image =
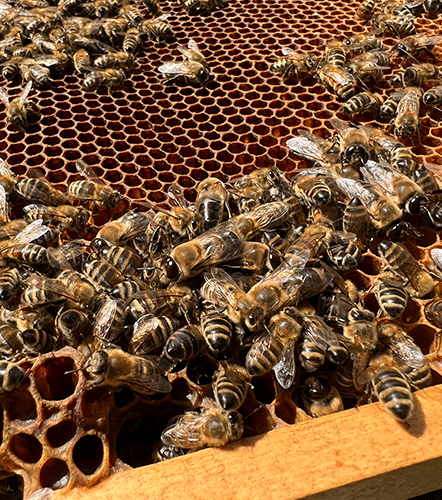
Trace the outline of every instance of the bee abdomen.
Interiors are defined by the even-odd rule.
[[[325,356],[326,346],[322,348],[315,342],[308,340],[304,340],[299,344],[298,349],[299,359],[303,368],[307,371],[310,372],[316,371],[318,369],[324,364],[325,360]]]
[[[245,364],[249,375],[254,376],[262,375],[270,371],[278,362],[280,360],[283,349],[282,343],[278,339],[273,338],[272,342],[263,344],[259,342],[253,345],[247,353]]]
[[[388,316],[392,318],[396,318],[400,316],[404,310],[407,304],[408,300],[408,295],[405,290],[400,288],[387,285],[383,283],[379,287],[378,295],[377,297],[381,308]]]
[[[189,327],[184,327],[175,332],[167,341],[163,351],[169,358],[175,361],[192,359],[202,351],[204,345],[202,336],[199,336],[195,329],[190,330]]]
[[[225,316],[221,314],[212,314],[203,314],[201,320],[202,328],[204,337],[211,351],[218,353],[224,352],[231,342],[233,330],[231,321]]]
[[[117,271],[113,265],[105,261],[101,260],[91,260],[85,263],[83,270],[84,274],[100,286],[104,288],[112,288],[124,280],[124,278],[119,271]]]
[[[412,413],[413,407],[411,391],[410,387],[404,376],[397,370],[390,369],[382,370],[374,376],[373,384],[376,396],[386,409],[392,413],[398,420],[404,421],[408,419]]]
[[[0,301],[7,302],[17,295],[20,289],[19,273],[18,269],[13,268],[1,274],[0,279]]]
[[[418,389],[422,389],[431,385],[432,380],[432,376],[431,371],[429,365],[425,363],[421,368],[415,368],[407,366],[401,367],[404,374],[407,378],[411,386]]]
[[[2,361],[0,364],[0,392],[9,392],[18,387],[22,384],[26,376],[24,370],[19,366],[13,363]]]
[[[202,226],[202,230],[205,231],[216,225],[217,223],[221,222],[223,211],[223,205],[220,200],[209,199],[211,200],[206,200],[200,205],[199,210],[199,214],[201,215],[203,223]]]
[[[219,403],[223,409],[228,410],[235,410],[239,408],[245,400],[247,393],[248,387],[244,384],[239,385],[231,383],[226,376],[221,376],[218,380],[215,389],[216,394],[216,398]]]

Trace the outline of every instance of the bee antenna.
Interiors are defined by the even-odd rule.
[[[78,372],[83,370],[85,368],[77,368],[79,369],[71,370],[67,371],[63,373],[63,375],[67,375]]]

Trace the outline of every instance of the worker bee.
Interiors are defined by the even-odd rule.
[[[148,38],[159,42],[173,36],[173,31],[169,24],[165,22],[170,16],[169,14],[165,14],[155,18],[143,20],[140,26],[141,31],[148,36]]]
[[[427,387],[431,384],[432,378],[430,368],[425,357],[420,349],[415,343],[412,337],[408,336],[397,324],[388,321],[388,323],[378,323],[378,334],[380,341],[384,343],[390,350],[398,366],[406,377],[413,388],[420,389]]]
[[[92,377],[95,385],[106,385],[116,389],[122,386],[126,386],[136,392],[145,395],[151,395],[157,393],[165,393],[170,392],[172,388],[167,379],[163,377],[161,367],[156,364],[152,358],[146,358],[129,354],[119,349],[102,349],[94,352],[86,364],[84,368]]]
[[[442,102],[442,85],[435,87],[428,90],[424,93],[423,97],[423,101],[425,105],[439,106]]]
[[[28,201],[40,203],[53,206],[64,205],[68,204],[65,194],[58,190],[42,177],[30,178],[21,180],[17,182],[15,188],[20,195]]]
[[[346,123],[338,119],[331,119],[331,123],[339,135],[339,141],[341,161],[343,165],[347,165],[351,168],[358,169],[368,161],[370,148],[368,136],[362,128],[358,127],[351,127]]]
[[[380,108],[380,112],[379,113],[381,118],[390,118],[396,115],[397,113],[398,104],[400,99],[399,95],[395,93],[394,93],[384,101]]]
[[[245,368],[239,365],[229,365],[225,367],[222,367],[218,374],[214,383],[214,396],[217,403],[220,407],[226,411],[236,410],[241,407],[245,400],[250,386],[249,379],[251,378]]]
[[[103,206],[109,210],[116,209],[120,203],[121,199],[120,193],[109,186],[102,183],[89,166],[84,161],[78,160],[76,164],[77,171],[81,173],[87,180],[74,181],[68,185],[68,194],[74,198],[80,200],[90,200],[94,202],[94,204]]]
[[[15,244],[10,244],[0,250],[0,260],[2,259],[7,262],[13,262],[17,264],[40,265],[48,264],[46,248],[40,245],[32,243],[19,243]]]
[[[409,87],[403,90],[404,93],[399,102],[397,108],[395,121],[394,119],[395,134],[403,138],[407,138],[417,132],[420,138],[420,123],[419,118],[420,104],[423,94],[423,90],[418,87]]]
[[[320,207],[328,204],[332,201],[333,197],[330,187],[321,178],[307,175],[299,175],[296,179],[296,181],[293,187],[294,191],[297,196],[307,208]]]
[[[348,116],[366,112],[369,112],[375,115],[379,113],[380,107],[383,103],[383,98],[380,94],[368,92],[361,92],[350,98],[344,105],[342,110],[345,115]]]
[[[378,246],[378,253],[385,261],[389,269],[393,272],[406,279],[408,283],[406,287],[408,292],[413,296],[419,298],[425,297],[433,293],[435,287],[435,283],[429,272],[420,266],[416,260],[402,244],[389,241],[381,241]]]
[[[392,50],[392,54],[395,54],[406,57],[415,57],[419,56],[420,52],[424,51],[432,58],[436,59],[436,56],[431,52],[430,48],[441,43],[442,41],[442,35],[438,35],[429,37],[421,34],[421,35],[412,36],[408,36],[404,38],[399,42],[396,45]],[[413,35],[411,32],[409,35]]]
[[[187,47],[180,45],[179,44],[178,49],[183,55],[183,61],[173,61],[167,62],[158,68],[159,72],[165,77],[168,78],[167,83],[176,79],[182,77],[189,83],[198,83],[204,86],[211,78],[211,74],[204,56],[199,50],[195,40],[189,40]]]
[[[203,306],[203,311],[200,317],[202,333],[207,345],[207,347],[213,354],[223,353],[228,347],[232,339],[234,326],[227,313],[227,312],[222,309],[216,309],[211,303],[209,308],[205,303]]]
[[[369,215],[371,224],[379,230],[391,229],[397,225],[402,217],[402,212],[398,206],[384,194],[380,189],[375,186],[370,186],[353,179],[345,178],[337,178],[335,182],[338,188],[350,199],[357,197],[364,205]]]
[[[399,317],[404,311],[408,301],[408,294],[404,287],[404,282],[390,273],[382,273],[375,284],[374,289],[376,298],[383,313],[389,317],[394,319]]]
[[[410,386],[405,376],[398,367],[391,354],[383,351],[372,356],[369,363],[369,372],[373,391],[378,400],[381,402],[385,409],[391,413],[396,419],[402,422],[408,420],[411,416],[414,407],[412,399],[412,395]]]
[[[41,219],[45,223],[56,225],[60,231],[67,229],[73,229],[79,233],[84,234],[90,215],[90,212],[85,209],[79,207],[75,207],[71,205],[59,205],[55,207],[35,204],[24,206],[23,210],[25,220],[29,222],[35,221]]]
[[[371,51],[365,52],[353,58],[347,65],[349,72],[363,82],[372,79],[376,82],[384,80],[383,71],[389,69],[390,58],[387,51],[372,50]]]
[[[111,343],[115,345],[120,345],[125,339],[125,334],[128,330],[124,328],[128,312],[125,301],[123,301],[112,298],[105,298],[95,316],[92,329],[92,334],[98,345]]]
[[[5,393],[9,393],[19,387],[23,384],[26,378],[26,374],[24,370],[17,364],[6,361],[0,361],[0,395],[4,395]]]
[[[374,50],[385,52],[386,51],[386,47],[383,43],[382,39],[378,38],[372,34],[358,34],[344,40],[344,46],[351,50],[358,52],[366,52]]]
[[[101,69],[118,68],[127,68],[132,66],[133,62],[133,55],[127,53],[123,51],[112,51],[112,52],[98,56],[93,62],[93,66]]]
[[[396,35],[399,39],[402,36],[408,37],[417,34],[416,28],[414,24],[414,17],[411,15],[399,15],[387,13],[380,13],[372,16],[372,22],[373,26],[383,32],[390,31]]]
[[[442,4],[440,0],[424,0],[422,6],[424,12],[428,14],[429,14],[430,19],[431,18],[435,16],[442,11]]]
[[[163,355],[174,362],[191,359],[197,356],[202,350],[204,346],[204,338],[201,330],[198,326],[189,324],[175,331],[168,339],[163,350]]]
[[[0,302],[8,302],[12,299],[17,296],[21,288],[21,275],[19,269],[14,267],[9,269],[3,270],[0,275]]]
[[[17,354],[22,352],[24,348],[23,340],[20,335],[20,330],[14,325],[1,321],[0,322],[0,354],[4,357],[12,358]]]
[[[141,0],[144,5],[148,10],[149,14],[153,15],[154,16],[160,16],[162,12],[158,1],[156,0]]]
[[[324,377],[314,377],[312,376],[307,378],[301,391],[301,394],[305,409],[308,414],[313,417],[319,417],[341,411],[344,409],[342,400],[338,390]]]
[[[115,286],[125,280],[124,276],[116,267],[106,260],[100,259],[89,259],[82,265],[82,270],[85,276],[89,278],[99,289],[110,290]]]
[[[308,372],[312,372],[318,370],[324,363],[326,358],[336,365],[342,364],[348,358],[348,352],[343,343],[340,342],[338,337],[322,318],[315,314],[300,314],[300,321],[303,328],[301,340],[298,346],[298,354],[302,367]]]
[[[337,40],[332,40],[327,42],[325,48],[325,57],[326,63],[341,68],[345,67],[346,59],[347,54],[342,42]]]
[[[131,54],[135,54],[141,44],[141,37],[142,33],[140,29],[136,27],[130,27],[126,32],[124,38],[122,47],[124,52]]]
[[[123,245],[128,241],[137,235],[142,233],[146,230],[151,219],[149,216],[144,213],[129,211],[117,219],[109,222],[100,228],[94,240],[92,240],[91,245],[95,250],[102,246],[117,245]]]
[[[161,435],[161,439],[165,445],[176,446],[180,448],[197,450],[207,446],[214,447],[220,447],[224,446],[229,442],[239,439],[242,435],[244,428],[243,419],[240,413],[236,411],[226,411],[220,407],[204,408],[201,412],[191,411],[187,412],[172,423],[169,427],[165,429]]]
[[[376,3],[376,0],[363,0],[358,7],[357,12],[357,14],[356,12],[358,18],[364,20],[368,20],[371,16],[375,7]]]
[[[438,78],[439,74],[439,68],[433,64],[427,63],[423,63],[421,64],[412,64],[412,66],[397,74],[389,81],[392,86],[415,87],[421,87],[425,81]]]
[[[152,458],[154,463],[160,462],[185,455],[187,450],[185,450],[176,446],[172,446],[166,445],[160,441],[154,446],[154,450],[152,454]]]
[[[130,275],[134,275],[141,266],[141,260],[137,254],[129,247],[112,246],[104,246],[98,249],[98,256],[105,260],[115,267],[119,272],[125,276]],[[141,291],[138,288],[134,293]],[[117,284],[114,286],[118,286],[118,282]]]
[[[354,86],[355,82],[355,78],[346,68],[342,68],[329,63],[326,63],[319,68],[317,73],[320,81],[325,85],[330,86],[341,99],[347,100],[355,94],[355,90]]]
[[[421,188],[407,176],[402,174],[386,165],[382,165],[378,163],[369,160],[365,166],[361,167],[361,172],[365,181],[375,184],[381,187],[384,192],[391,197],[395,204],[404,209],[406,213],[413,215],[418,215],[423,213],[423,205],[428,202],[427,198]]]
[[[114,42],[120,35],[121,33],[125,33],[128,24],[128,20],[119,16],[118,18],[111,18],[103,19],[101,23],[101,29],[110,41]]]
[[[19,55],[10,58],[1,64],[2,68],[2,75],[5,79],[10,81],[14,79],[18,75],[20,71],[20,64],[24,58]]]
[[[318,63],[316,56],[312,54],[299,53],[290,48],[291,47],[284,46],[281,50],[284,57],[277,58],[275,62],[271,65],[270,70],[275,73],[281,74],[283,78],[288,78],[294,75],[299,79],[302,72],[307,72],[311,73],[316,67]]]
[[[229,198],[229,194],[223,182],[214,177],[210,177],[200,182],[197,188],[195,207],[196,217],[199,224],[199,228],[203,232],[217,225],[230,215],[230,209],[228,204]]]
[[[180,0],[181,5],[183,9],[187,12],[192,15],[203,13],[206,13],[225,8],[229,4],[227,4],[226,0]]]
[[[112,87],[119,86],[123,86],[126,78],[126,76],[123,70],[118,68],[107,68],[105,69],[92,69],[86,76],[83,81],[83,88],[87,90],[94,90],[101,86],[105,86],[109,92]]]
[[[292,386],[295,378],[296,369],[295,356],[295,345],[301,334],[302,329],[298,321],[296,312],[294,308],[286,307],[271,317],[268,326],[264,332],[255,338],[247,354],[245,364],[247,371],[250,376],[259,376],[268,372],[273,369],[276,377],[279,383],[283,388],[288,389]]]
[[[54,348],[55,340],[53,336],[45,331],[34,328],[29,328],[29,329],[22,331],[20,335],[23,341],[24,349],[27,353],[35,355],[50,352]]]
[[[134,325],[133,332],[129,341],[129,349],[134,354],[140,355],[149,354],[159,348],[164,346],[171,335],[179,329],[181,321],[177,317],[163,316],[156,316],[152,314],[145,314],[138,319]]]
[[[91,321],[88,314],[84,311],[77,307],[71,308],[64,306],[60,310],[55,318],[54,325],[56,334],[63,340],[64,344],[76,348],[84,341],[91,326]]]
[[[27,118],[30,105],[27,99],[33,84],[30,80],[25,86],[19,97],[17,97],[10,101],[7,93],[4,88],[0,87],[0,99],[6,107],[6,118],[7,122],[14,126],[24,129],[27,125]]]

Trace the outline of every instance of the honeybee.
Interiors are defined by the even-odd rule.
[[[402,212],[398,206],[391,200],[387,196],[383,194],[381,190],[375,186],[369,186],[353,179],[345,178],[337,178],[335,182],[340,190],[351,199],[357,197],[365,206],[370,217],[371,224],[378,230],[384,230],[389,227],[392,228],[402,217]]]
[[[344,327],[348,321],[348,315],[350,311],[356,305],[346,294],[338,292],[326,292],[319,295],[317,306],[318,315],[324,319],[324,321],[338,332],[342,333]]]
[[[0,302],[8,302],[15,297],[16,297],[20,290],[21,286],[21,275],[19,269],[14,267],[9,269],[3,270],[0,275]]]
[[[165,345],[170,336],[179,329],[181,321],[177,317],[163,316],[155,316],[152,314],[147,314],[142,316],[135,322],[133,332],[129,341],[129,348],[132,353],[140,355],[148,354]]]
[[[126,31],[122,47],[123,47],[123,51],[129,54],[135,54],[141,44],[142,39],[141,38],[142,33],[140,29],[136,27],[131,27]]]
[[[319,79],[323,84],[331,87],[338,96],[344,100],[347,100],[355,94],[355,90],[354,86],[355,82],[355,78],[346,68],[342,68],[329,63],[326,63],[319,68],[317,72]]]
[[[95,316],[92,331],[93,336],[98,345],[111,343],[115,345],[120,345],[125,339],[125,334],[128,330],[124,328],[128,312],[125,301],[123,301],[111,298],[105,298]]]
[[[34,354],[41,354],[49,352],[53,349],[55,342],[54,337],[50,334],[42,330],[39,330],[35,328],[31,328],[21,332],[21,337],[24,345],[24,349],[27,353]]]
[[[390,118],[396,115],[397,113],[398,101],[399,103],[400,98],[397,94],[393,93],[389,98],[385,99],[384,103],[381,105],[380,109],[380,113],[379,113],[381,118]]]
[[[286,145],[292,153],[312,161],[332,170],[339,160],[339,153],[334,142],[320,137],[310,133],[302,129],[298,130],[299,136],[294,137],[287,140]]]
[[[268,169],[257,169],[248,175],[240,177],[241,178],[235,180],[231,191],[232,197],[236,200],[240,213],[244,213],[249,212],[257,207],[270,201],[270,183],[268,177]]]
[[[27,82],[31,81],[38,86],[42,87],[50,85],[51,81],[50,74],[50,68],[42,64],[37,63],[34,59],[23,59],[20,64],[20,72],[23,80]],[[59,62],[52,59],[54,61],[53,64]]]
[[[111,18],[103,19],[101,24],[101,28],[110,41],[114,42],[120,35],[119,34],[125,32],[128,24],[128,20],[124,18],[118,17],[120,18]]]
[[[413,388],[420,389],[430,386],[432,379],[431,371],[426,359],[421,350],[415,343],[412,337],[408,336],[397,324],[388,321],[388,323],[378,323],[378,334],[379,338],[391,351],[398,366],[406,377]]]
[[[165,14],[155,18],[143,20],[140,26],[141,31],[148,36],[148,38],[159,42],[173,36],[173,32],[171,27],[165,22],[170,16],[169,14]]]
[[[372,50],[355,57],[348,63],[348,70],[356,77],[363,82],[367,81],[371,78],[376,82],[381,82],[384,78],[383,71],[389,69],[389,55],[386,51]]]
[[[302,399],[304,403],[304,408],[309,415],[315,418],[341,411],[344,409],[342,400],[338,390],[324,377],[308,377],[301,392]]]
[[[124,275],[114,266],[106,260],[100,259],[89,259],[83,264],[82,268],[83,274],[87,277],[100,289],[110,290],[125,279]]]
[[[397,106],[396,117],[394,121],[395,133],[400,137],[405,138],[410,136],[417,132],[420,139],[420,123],[419,118],[420,104],[423,94],[423,90],[418,87],[409,87],[404,90],[405,94],[401,98]]]
[[[226,216],[230,216],[230,209],[228,204],[229,200],[229,194],[223,182],[214,177],[210,177],[200,182],[197,188],[195,207],[196,216],[201,231],[203,232],[215,226],[224,220]]]
[[[228,315],[225,311],[204,305],[204,309],[200,317],[202,333],[207,345],[207,347],[211,352],[216,354],[224,352],[229,346],[233,336],[233,324]]]
[[[433,64],[427,63],[423,63],[421,64],[412,64],[412,66],[397,74],[391,78],[390,83],[392,86],[415,87],[421,87],[425,81],[438,78],[439,74],[439,68]]]
[[[0,355],[10,358],[23,351],[24,347],[23,341],[20,335],[20,332],[16,326],[2,321],[0,323]]]
[[[0,87],[0,99],[6,107],[6,118],[7,122],[14,126],[24,129],[27,125],[27,118],[30,105],[27,99],[33,84],[30,80],[25,86],[19,97],[17,97],[10,101],[7,93],[4,88]]]
[[[78,160],[76,164],[77,171],[81,173],[87,180],[74,181],[68,185],[68,193],[74,198],[80,200],[90,200],[94,202],[94,204],[103,206],[109,210],[116,209],[120,203],[121,199],[120,193],[109,186],[102,183],[89,166],[84,161]]]
[[[11,194],[15,188],[17,181],[15,174],[9,169],[4,160],[0,158],[0,186],[3,188],[7,195]],[[15,220],[10,222],[14,223],[18,219],[13,219]]]
[[[68,308],[64,307],[58,312],[54,323],[55,331],[59,337],[63,340],[64,344],[77,348],[84,340],[91,326],[91,321],[88,314],[79,308]]]
[[[346,57],[347,55],[342,42],[337,40],[332,40],[327,42],[325,48],[325,57],[326,63],[331,64],[337,67],[344,68],[346,61]]]
[[[423,213],[423,205],[428,201],[424,193],[418,185],[407,176],[400,173],[386,165],[385,166],[369,160],[365,166],[361,167],[361,172],[365,181],[375,184],[381,187],[385,194],[390,196],[393,201],[406,212],[412,215],[418,215]]]
[[[204,86],[211,78],[211,74],[204,56],[199,50],[195,40],[189,40],[187,47],[180,45],[179,44],[178,49],[183,55],[183,61],[169,61],[159,67],[158,70],[163,76],[167,78],[166,83],[176,80],[178,78],[183,77],[188,83],[198,83]]]
[[[425,105],[439,106],[442,102],[442,85],[435,87],[428,90],[424,93],[423,97],[423,101]]]
[[[342,228],[344,232],[356,234],[361,248],[366,248],[367,238],[366,239],[369,223],[367,209],[358,197],[353,197],[347,204],[344,210],[342,221]]]
[[[426,319],[432,324],[437,327],[442,329],[442,301],[438,298],[434,300],[425,304],[424,311]]]
[[[244,429],[243,419],[240,413],[236,411],[226,411],[218,407],[202,409],[202,412],[190,411],[187,412],[162,432],[161,439],[165,445],[194,450],[203,448],[207,446],[214,447],[224,447],[228,442],[236,440],[242,436]]]
[[[204,340],[201,329],[198,326],[189,324],[175,331],[168,339],[163,349],[163,353],[166,357],[174,362],[191,359],[197,356],[202,350],[204,346]]]
[[[125,276],[130,275],[134,275],[141,266],[141,260],[137,254],[129,247],[112,246],[105,246],[98,249],[98,256],[107,261]],[[141,290],[139,286],[138,289],[133,292],[135,293]],[[118,287],[118,284],[114,285]]]
[[[129,354],[119,349],[102,349],[94,352],[86,364],[84,368],[92,377],[95,385],[106,385],[116,389],[122,386],[126,386],[135,392],[146,395],[151,395],[157,393],[165,393],[170,392],[172,388],[167,379],[163,377],[161,368],[156,365],[153,359],[146,358]]]
[[[26,221],[22,219],[15,219],[11,221],[0,227],[0,241],[4,241],[13,237],[14,237],[24,229],[28,225]]]
[[[288,389],[291,387],[294,381],[296,369],[295,356],[295,345],[301,334],[302,329],[297,318],[297,313],[293,308],[287,307],[272,316],[269,321],[268,328],[262,334],[255,338],[246,356],[245,364],[247,371],[250,376],[259,376],[268,372],[273,369],[276,377],[279,383],[283,388]]]
[[[112,87],[119,86],[123,86],[126,78],[126,76],[123,70],[118,68],[107,68],[105,69],[92,69],[86,76],[83,81],[83,88],[87,90],[94,90],[101,86],[105,86],[109,92]]]
[[[157,0],[141,0],[144,5],[148,10],[148,12],[154,16],[158,16],[162,14],[161,8]]]
[[[414,17],[411,15],[400,15],[385,13],[380,13],[373,16],[372,20],[373,26],[383,32],[387,31],[391,31],[393,33],[399,38],[402,36],[408,37],[417,33],[416,28],[414,24]]]
[[[206,12],[210,12],[221,9],[225,8],[228,4],[225,0],[180,0],[181,5],[183,9],[187,12],[192,15]]]
[[[1,64],[2,68],[2,76],[7,80],[12,80],[19,74],[20,70],[20,64],[24,58],[18,55],[13,57],[12,57]]]
[[[378,38],[373,34],[358,34],[344,40],[344,45],[351,50],[359,52],[367,52],[373,50],[386,51],[386,47],[383,43],[382,39]]]
[[[113,51],[110,53],[104,54],[99,56],[94,60],[93,65],[94,66],[101,69],[118,68],[130,68],[133,64],[133,56],[123,51]]]
[[[390,273],[382,273],[378,278],[374,288],[376,298],[382,311],[389,317],[394,319],[399,317],[404,311],[408,301],[408,294],[404,288],[404,284],[402,280],[399,279]]]
[[[391,354],[383,351],[372,356],[369,363],[369,371],[372,387],[375,395],[387,411],[389,411],[398,421],[406,421],[411,417],[414,405],[413,405],[411,389],[407,379],[397,366]]]
[[[61,231],[65,229],[73,229],[82,235],[86,228],[91,213],[88,210],[70,205],[59,205],[55,207],[33,204],[32,205],[28,205],[23,208],[25,221],[32,222],[41,219],[45,223],[49,223],[58,226],[59,230]]]
[[[23,384],[26,378],[26,374],[24,370],[17,364],[6,361],[0,361],[0,395],[4,395],[5,393],[9,393],[19,387]]]
[[[259,282],[250,289],[246,296],[252,304],[245,319],[245,323],[249,330],[254,331],[260,327],[266,317],[276,312],[285,306],[296,304],[304,299],[309,298],[324,291],[330,284],[333,280],[333,276],[329,272],[322,268],[303,268],[306,261],[301,258],[301,263],[299,255],[294,255],[285,259],[275,271],[269,273]]]
[[[439,44],[442,42],[442,35],[438,35],[429,37],[421,34],[421,35],[412,36],[408,36],[402,39],[392,50],[392,54],[397,54],[406,57],[417,57],[421,51],[425,51],[430,57],[436,58],[429,48]],[[413,35],[413,33],[409,33],[409,35]]]
[[[348,356],[348,352],[343,343],[340,342],[338,337],[322,318],[315,314],[301,314],[300,319],[303,328],[301,341],[298,345],[298,354],[302,367],[308,372],[312,372],[318,370],[324,363],[326,358],[336,365],[344,363]]]
[[[18,193],[27,200],[33,202],[39,202],[48,205],[54,206],[63,205],[67,205],[68,203],[66,196],[43,178],[29,178],[18,181],[15,186]]]
[[[378,253],[385,261],[388,267],[392,272],[404,277],[408,283],[406,286],[408,292],[413,296],[418,298],[422,298],[427,296],[434,292],[435,283],[429,272],[423,268],[403,245],[399,243],[394,243],[390,241],[381,241],[378,246]]]
[[[376,4],[376,0],[363,0],[358,7],[357,12],[357,16],[359,19],[366,20],[370,18],[372,14]]]
[[[380,112],[380,107],[383,103],[383,98],[380,94],[368,92],[362,92],[357,94],[348,100],[344,105],[342,110],[345,115],[348,116],[366,112],[369,112],[376,115]]]
[[[296,179],[293,187],[295,193],[305,206],[310,209],[316,207],[327,205],[332,201],[333,195],[329,186],[321,178],[307,175],[299,175]]]
[[[222,367],[218,374],[214,383],[214,396],[217,404],[226,411],[238,410],[245,401],[250,384],[249,381],[250,377],[245,368],[239,365],[229,365],[225,367]]]
[[[102,246],[117,245],[123,245],[128,241],[137,235],[142,233],[146,230],[151,219],[152,218],[144,213],[129,211],[116,220],[113,220],[104,225],[98,232],[91,244],[93,248],[97,249]]]
[[[299,79],[302,72],[307,72],[311,73],[317,66],[318,62],[316,56],[312,54],[306,54],[297,52],[289,47],[285,46],[281,48],[281,50],[284,57],[278,58],[271,66],[269,70],[275,73],[281,74],[283,78],[288,78],[294,75]]]
[[[46,248],[40,245],[29,243],[19,243],[15,244],[11,244],[0,250],[0,260],[3,259],[7,262],[11,261],[18,264],[39,265],[44,265],[48,263]]]
[[[343,165],[347,164],[350,168],[359,169],[362,165],[367,163],[369,156],[370,145],[369,144],[369,138],[363,129],[358,127],[357,128],[348,126],[348,124],[338,119],[331,119],[330,121],[332,125],[339,134],[339,142],[341,154],[341,161]]]

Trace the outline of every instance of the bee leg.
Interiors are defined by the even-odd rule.
[[[433,59],[437,60],[437,58],[435,54],[430,50],[428,48],[424,47],[423,49],[426,53],[427,55]]]

